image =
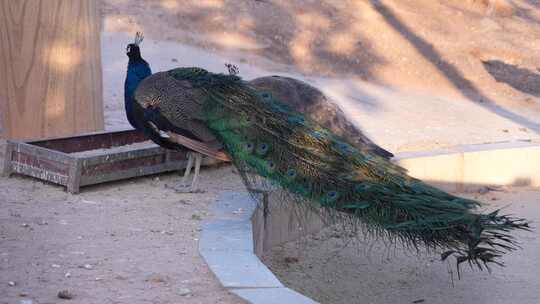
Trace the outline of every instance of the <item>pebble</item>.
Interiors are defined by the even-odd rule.
[[[71,276],[71,272],[70,274],[69,272],[65,274],[66,279],[67,278],[70,278]]]
[[[19,293],[19,296],[24,297],[28,296],[29,294],[30,293],[26,292],[23,291]]]
[[[52,264],[51,267],[54,268],[60,268],[61,266],[57,264]]]
[[[12,287],[15,286],[16,286],[16,282],[12,281],[10,281],[9,280],[8,285]]]
[[[22,227],[29,227],[29,224],[25,223],[21,224]]]
[[[89,264],[85,264],[83,267],[86,269],[91,270],[89,269],[93,269],[93,266]]]
[[[71,299],[73,298],[73,294],[67,290],[63,290],[59,292],[58,293],[58,298],[63,299]]]
[[[191,296],[192,293],[190,289],[186,288],[181,288],[178,293],[181,296]]]

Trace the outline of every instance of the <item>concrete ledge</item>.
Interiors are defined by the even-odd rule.
[[[401,153],[393,159],[396,163],[408,169],[410,175],[448,191],[473,191],[485,186],[498,186],[507,185],[540,187],[540,142],[530,141],[519,141],[517,142],[505,142],[477,145],[468,145],[439,150],[407,153]]]
[[[199,247],[200,252],[220,282],[232,292],[251,303],[258,304],[291,303],[312,304],[316,302],[284,286],[257,257],[267,252],[276,245],[295,240],[300,236],[316,232],[325,226],[324,221],[314,211],[311,216],[303,211],[301,220],[297,216],[293,206],[279,201],[279,196],[271,196],[259,207],[256,202],[248,193],[232,192],[223,192],[213,208],[214,218],[204,224]],[[491,144],[462,146],[436,151],[405,153],[397,155],[393,161],[408,169],[410,174],[427,182],[450,191],[472,190],[491,185],[521,185],[540,187],[540,142],[505,142]]]
[[[280,304],[285,303],[318,304],[312,300],[284,286],[259,259],[254,252],[252,216],[257,209],[257,203],[248,193],[234,192],[223,192],[213,206],[213,218],[203,224],[199,246],[200,253],[223,286],[247,301],[254,304]]]

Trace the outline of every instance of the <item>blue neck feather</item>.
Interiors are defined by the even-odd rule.
[[[139,57],[140,58],[134,59],[130,58],[127,71],[124,88],[125,109],[129,123],[136,129],[140,129],[134,117],[133,112],[133,106],[135,102],[134,93],[137,87],[142,80],[152,74],[151,70],[147,62],[143,59]]]

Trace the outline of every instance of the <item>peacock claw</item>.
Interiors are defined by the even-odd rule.
[[[193,188],[189,186],[182,185],[181,187],[174,187],[175,192],[178,193],[204,193],[207,191],[197,188]]]

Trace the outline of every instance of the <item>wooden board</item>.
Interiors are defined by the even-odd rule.
[[[98,132],[69,137],[55,138],[32,141],[19,141],[9,140],[6,149],[5,161],[2,174],[6,176],[13,174],[20,174],[30,176],[53,183],[65,186],[70,193],[78,193],[81,186],[91,185],[124,179],[178,170],[185,168],[188,149],[176,150],[166,150],[152,143],[140,132],[131,129],[108,132]],[[207,166],[221,163],[221,161],[205,157],[201,165]],[[133,145],[139,142],[143,145]]]
[[[0,108],[3,137],[15,139],[41,138],[68,135],[91,131],[103,130],[102,79],[100,45],[100,17],[98,9],[99,1],[89,0],[0,0],[0,77]]]

